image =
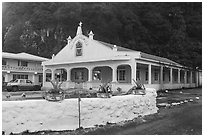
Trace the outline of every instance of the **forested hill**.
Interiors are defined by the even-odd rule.
[[[2,8],[2,51],[14,53],[25,52],[49,58],[54,54],[58,53],[66,44],[66,40],[69,35],[74,38],[79,21],[83,21],[83,32],[86,37],[91,29],[95,35],[94,39],[114,44],[135,50],[159,56],[168,58],[183,65],[195,68],[199,66],[200,70],[202,66],[202,3],[143,3],[139,2],[131,3],[50,3],[3,3]]]

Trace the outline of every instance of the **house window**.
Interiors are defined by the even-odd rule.
[[[169,81],[171,81],[171,73],[169,73]]]
[[[158,76],[159,76],[157,71],[155,69],[154,76],[154,80],[157,81],[158,81]]]
[[[93,79],[96,80],[101,80],[101,71],[99,70],[95,70],[97,71],[93,71]]]
[[[75,80],[84,80],[84,73],[82,71],[79,71],[75,72]]]
[[[125,69],[118,69],[118,81],[125,81]]]
[[[178,80],[178,76],[176,72],[174,72],[174,77],[173,75],[174,81],[175,82],[179,81]]]
[[[7,65],[7,64],[6,60],[2,59],[2,65]]]
[[[5,77],[6,76],[2,75],[2,81],[5,82]]]
[[[138,69],[136,72],[136,80],[140,80],[140,71]]]
[[[76,56],[82,56],[82,43],[81,42],[77,42],[76,45]]]
[[[46,82],[49,82],[51,80],[52,74],[50,73],[46,73]]]
[[[19,59],[18,64],[18,66],[22,66],[27,67],[28,66],[28,62],[24,61],[20,61]]]
[[[28,79],[28,75],[15,74],[13,74],[13,80],[18,79]]]
[[[146,71],[145,76],[145,80],[148,81],[148,71]]]
[[[193,81],[191,82],[196,83],[196,72],[193,72],[192,75],[192,79]]]
[[[39,82],[41,83],[43,80],[43,75],[39,75]]]
[[[165,72],[163,72],[163,81],[165,81]]]

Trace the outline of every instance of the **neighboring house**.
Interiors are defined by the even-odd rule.
[[[67,40],[68,44],[55,56],[53,55],[52,59],[49,60],[42,63],[43,67],[43,87],[51,87],[51,85],[48,81],[51,79],[59,78],[61,82],[64,81],[62,85],[63,88],[73,88],[79,86],[77,83],[81,83],[80,86],[89,89],[89,88],[96,89],[103,83],[110,82],[114,91],[119,87],[124,91],[129,90],[134,84],[133,79],[144,84],[147,87],[151,87],[157,90],[162,89],[170,89],[186,87],[197,87],[200,80],[197,78],[202,75],[198,71],[185,67],[175,62],[168,59],[125,48],[100,41],[93,39],[94,34],[91,30],[88,37],[82,34],[82,27],[81,22],[79,26],[78,26],[76,35],[72,40],[70,36]]]
[[[43,77],[43,68],[41,65],[42,61],[45,61],[49,59],[47,59],[42,57],[36,56],[30,54],[24,53],[20,53],[16,54],[12,53],[2,52],[2,82],[8,82],[14,79],[28,79],[30,80],[36,84],[42,83]]]

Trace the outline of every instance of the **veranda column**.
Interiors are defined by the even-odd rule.
[[[178,69],[178,82],[180,85],[180,69]]]
[[[195,72],[196,76],[196,85],[198,88],[199,84],[198,75],[198,71]]]
[[[46,70],[44,66],[43,67],[43,85],[44,87],[44,83],[46,82],[46,74],[45,70]]]
[[[160,69],[160,84],[163,84],[163,66],[161,66]]]
[[[152,76],[151,71],[151,64],[149,64],[148,67],[148,84],[151,84],[151,74]]]
[[[88,70],[89,70],[88,75],[88,80],[89,82],[92,81],[92,75],[93,71],[92,73],[93,68],[91,67],[89,67]]]
[[[71,76],[70,72],[71,74],[71,69],[69,68],[65,69],[67,70],[67,81],[70,81],[71,80],[70,76]]]
[[[37,75],[35,74],[33,74],[32,80],[34,84],[36,83],[35,78]]]
[[[117,66],[113,66],[111,67],[112,69],[112,82],[117,82]]]
[[[50,70],[52,71],[52,78],[50,79],[54,80],[55,78],[55,72],[54,74],[55,70],[55,69]]]
[[[132,70],[131,69],[131,74],[132,80],[131,78],[131,83],[134,84],[133,78],[136,82],[136,77],[137,65],[136,61],[133,61],[131,68]]]
[[[184,84],[187,84],[187,72],[188,71],[184,70]]]
[[[190,71],[190,84],[194,83],[192,81],[192,71]]]
[[[173,68],[170,68],[170,84],[173,84]]]

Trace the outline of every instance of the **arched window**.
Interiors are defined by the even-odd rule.
[[[81,42],[77,42],[76,45],[76,56],[82,56],[82,43]]]

